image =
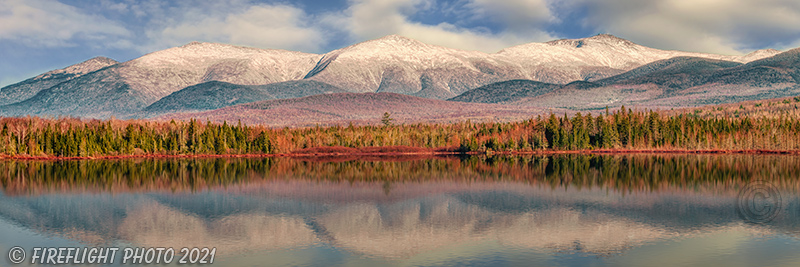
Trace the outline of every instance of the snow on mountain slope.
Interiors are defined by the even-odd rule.
[[[311,69],[321,56],[312,54],[280,50],[268,50],[220,44],[195,42],[189,44],[148,54],[139,58],[97,71],[43,90],[27,99],[23,98],[16,101],[23,101],[16,104],[0,107],[0,114],[9,115],[66,115],[96,117],[105,117],[109,116],[128,117],[171,93],[192,85],[214,80],[245,85],[259,85],[301,79],[306,72]]]
[[[454,49],[432,45],[392,34],[379,39],[363,42],[322,55],[280,50],[268,50],[220,44],[195,42],[182,46],[155,52],[121,64],[107,58],[98,58],[67,68],[46,73],[17,84],[0,89],[0,116],[48,115],[66,115],[88,117],[136,117],[144,108],[173,93],[187,87],[211,81],[218,81],[238,85],[263,85],[294,81],[322,82],[350,92],[390,92],[437,99],[448,99],[472,89],[498,82],[520,79],[557,84],[565,84],[575,81],[594,81],[613,76],[654,61],[683,56],[740,62],[754,61],[777,54],[777,50],[759,50],[743,56],[729,56],[661,50],[642,46],[610,35],[598,35],[594,37],[527,44],[508,48],[494,54]],[[275,91],[287,95],[305,95],[289,86]],[[748,70],[752,78],[768,71],[765,67]],[[224,99],[225,92],[215,92]],[[786,73],[780,77],[794,77]]]
[[[536,97],[520,99],[514,102],[506,104],[543,107],[541,106],[575,109],[602,109],[606,106],[616,107],[621,105],[644,108],[662,108],[687,107],[796,96],[800,93],[800,47],[768,58],[761,59],[744,64],[728,61],[688,57],[678,57],[651,63],[623,74],[599,81],[603,86],[587,90],[564,87]]]
[[[682,56],[724,60],[745,63],[755,60],[776,55],[781,52],[771,49],[759,50],[743,56],[731,56],[655,49],[636,44],[630,41],[606,34],[603,34],[581,39],[565,39],[552,41],[544,43],[531,43],[507,48],[495,54],[497,58],[518,63],[521,68],[528,71],[524,78],[543,82],[556,83],[566,83],[577,80],[596,80],[612,76],[654,61]]]
[[[147,102],[153,102],[171,93],[191,85],[214,80],[243,85],[259,85],[301,79],[311,69],[321,56],[313,54],[282,50],[269,50],[228,45],[223,44],[194,42],[189,44],[152,53],[122,64],[118,72],[134,90],[142,92],[149,98]]]
[[[40,79],[44,79],[53,77],[59,75],[74,75],[79,76],[85,74],[119,63],[112,59],[105,57],[96,57],[78,64],[72,65],[65,68],[51,71],[47,72],[34,78]]]
[[[587,38],[558,40],[545,43],[531,43],[508,48],[493,54],[471,51],[466,51],[431,45],[396,35],[392,35],[361,43],[327,53],[305,77],[335,85],[356,92],[393,92],[441,99],[458,95],[468,90],[495,82],[516,79],[526,79],[549,83],[564,84],[578,80],[596,80],[613,76],[654,61],[680,56],[688,56],[742,62],[747,62],[778,54],[777,50],[760,50],[744,56],[730,56],[663,50],[646,47],[611,35],[599,35]]]
[[[43,90],[58,84],[118,63],[117,61],[104,57],[96,57],[86,61],[60,69],[47,72],[21,82],[4,87],[0,91],[0,105],[8,104],[24,100],[34,95]]]
[[[452,97],[465,91],[482,85],[522,75],[519,69],[513,68],[513,64],[492,58],[489,54],[475,51],[466,51],[431,45],[396,35],[391,35],[382,38],[361,43],[327,53],[306,78],[325,82],[355,92],[391,92],[438,98]]]
[[[784,52],[775,49],[760,49],[762,50],[757,50],[747,54],[743,56],[735,57],[734,61],[743,63],[747,63],[758,60],[775,56]],[[731,60],[730,58],[726,60]]]

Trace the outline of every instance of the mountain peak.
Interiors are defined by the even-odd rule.
[[[214,49],[228,48],[241,49],[253,49],[253,48],[228,44],[219,43],[211,42],[207,42],[194,41],[178,47],[177,48],[193,50]]]
[[[631,42],[627,40],[616,36],[611,34],[598,34],[596,35],[591,37],[585,38],[584,39],[596,40],[605,41],[627,42]]]
[[[193,41],[191,42],[186,44],[179,47],[188,48],[186,47],[199,46],[207,43],[204,42],[194,41]]]
[[[391,34],[393,35],[388,35],[377,39],[366,41],[359,44],[376,44],[380,45],[401,46],[425,46],[426,44],[417,40],[399,35],[395,34]]]
[[[113,59],[106,57],[102,56],[98,56],[90,59],[78,64],[78,65],[83,64],[102,64],[111,65],[119,63],[119,62]]]
[[[378,41],[382,41],[399,42],[419,42],[415,40],[410,38],[395,34],[390,34],[392,35],[387,35],[383,37],[374,40]]]
[[[753,51],[747,54],[748,55],[775,55],[781,53],[781,51],[774,49],[770,48],[768,49],[761,49]]]
[[[178,47],[177,48],[193,50],[201,49],[210,49],[231,48],[250,48],[248,47],[239,46],[228,44],[210,42],[207,42],[193,41],[191,42],[186,44]]]
[[[339,54],[346,51],[350,53],[372,54],[399,53],[417,53],[421,51],[429,51],[433,48],[439,48],[436,46],[430,45],[414,39],[398,35],[388,35],[380,38],[366,41],[359,43],[334,51],[328,54]]]
[[[781,51],[776,49],[770,48],[766,49],[762,49],[754,51],[755,52],[761,51],[768,52],[779,52]]]
[[[609,34],[599,34],[594,36],[585,38],[577,39],[563,39],[546,42],[546,44],[562,46],[571,46],[576,48],[580,48],[589,43],[595,43],[608,45],[615,46],[628,46],[635,45],[635,43],[625,39]]]
[[[218,60],[224,60],[224,59],[249,61],[268,60],[264,57],[279,57],[287,59],[297,56],[303,57],[316,55],[300,52],[277,49],[265,49],[212,42],[202,42],[194,41],[181,46],[174,47],[167,49],[153,52],[125,63],[127,65],[134,65],[141,66],[145,65],[154,66],[162,66],[166,65],[179,66],[186,69],[194,69],[198,70],[209,66],[206,64],[216,64]]]
[[[775,56],[782,53],[781,51],[774,49],[759,49],[761,50],[756,50],[749,53],[741,57],[747,62],[754,61],[758,60]]]
[[[81,75],[101,69],[118,63],[120,63],[112,59],[106,57],[98,56],[77,64],[72,65],[64,68],[51,71],[42,74],[36,77],[39,78],[43,78],[50,77],[53,75],[62,74]]]

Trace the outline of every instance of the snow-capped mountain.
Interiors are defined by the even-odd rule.
[[[0,107],[0,114],[11,115],[68,115],[98,117],[130,115],[174,92],[189,86],[213,80],[245,85],[259,85],[301,79],[314,65],[319,59],[320,55],[281,50],[268,50],[220,44],[194,42],[189,44],[148,54],[128,62],[120,63],[56,84],[36,83],[38,92],[29,97],[6,102],[12,104]]]
[[[89,117],[139,117],[142,110],[169,95],[188,87],[213,81],[223,82],[234,85],[281,85],[270,87],[270,95],[303,96],[322,90],[306,90],[302,93],[287,92],[303,87],[285,81],[308,81],[321,82],[313,88],[337,88],[350,92],[391,92],[437,99],[447,99],[476,88],[494,83],[518,79],[523,79],[555,84],[564,84],[574,81],[595,81],[613,76],[655,61],[681,56],[687,56],[744,63],[776,55],[778,50],[760,50],[744,56],[729,56],[662,50],[646,47],[609,35],[599,35],[587,38],[558,40],[545,43],[534,43],[511,47],[495,53],[467,51],[432,45],[396,35],[360,43],[321,55],[281,50],[269,50],[221,44],[195,42],[182,46],[154,52],[133,60],[121,63],[105,58],[97,58],[59,70],[52,71],[13,85],[0,89],[0,116],[48,115],[65,115]],[[236,104],[239,98],[222,92],[206,92],[203,97],[210,97],[208,103]],[[236,86],[212,86],[205,89],[216,90],[240,89],[239,94],[250,91]],[[188,102],[177,106],[194,106]]]
[[[320,59],[319,55],[283,50],[269,50],[228,45],[222,44],[193,42],[183,46],[155,52],[122,64],[117,71],[131,86],[133,90],[145,93],[153,102],[171,93],[191,85],[211,81],[220,81],[244,85],[259,85],[300,79]]]
[[[592,81],[613,76],[654,61],[681,56],[686,56],[733,61],[744,63],[778,54],[774,49],[760,50],[744,56],[731,56],[653,49],[610,35],[604,34],[587,38],[558,40],[545,43],[533,43],[516,46],[491,54],[474,51],[466,51],[426,44],[409,38],[393,35],[361,43],[325,54],[322,59],[306,77],[358,92],[394,92],[436,98],[458,95],[468,90],[495,82],[516,79],[526,79],[549,83],[564,84],[578,80]]]
[[[695,57],[675,57],[649,63],[624,73],[592,82],[578,81],[565,85],[542,83],[529,80],[505,81],[484,86],[466,92],[449,100],[467,102],[508,104],[506,105],[562,108],[583,110],[602,109],[607,106],[615,107],[623,105],[629,107],[656,108],[686,107],[795,96],[800,95],[800,47],[769,57],[744,64],[732,61]]]
[[[619,74],[651,62],[682,56],[724,60],[745,63],[778,54],[780,51],[772,49],[759,50],[743,56],[731,56],[656,49],[639,45],[630,41],[606,34],[603,34],[581,39],[565,39],[552,41],[544,43],[530,43],[512,47],[502,50],[495,54],[494,57],[519,64],[521,69],[525,70],[523,78],[548,83],[564,84],[578,80],[584,80],[593,81]]]
[[[356,92],[390,92],[416,95],[431,98],[448,98],[470,89],[489,83],[520,76],[524,72],[510,63],[493,58],[490,54],[474,51],[467,51],[426,44],[415,40],[395,35],[391,35],[382,38],[361,43],[327,53],[306,77],[315,80],[327,83]]]
[[[13,84],[0,89],[0,105],[9,104],[32,97],[40,91],[55,85],[81,76],[88,73],[119,63],[117,61],[104,57],[96,57],[68,67],[47,72],[26,80],[19,83]]]

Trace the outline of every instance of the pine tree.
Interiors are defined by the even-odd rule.
[[[603,148],[613,148],[619,146],[619,135],[616,129],[612,123],[603,123],[601,135],[602,145]]]
[[[391,114],[389,112],[385,112],[381,120],[382,124],[386,127],[388,127],[392,125],[393,118],[391,118]]]

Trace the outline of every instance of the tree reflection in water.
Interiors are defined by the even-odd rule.
[[[638,247],[667,240],[683,240],[720,234],[744,234],[748,236],[800,238],[800,185],[800,157],[753,155],[567,155],[472,157],[335,159],[291,158],[143,159],[74,161],[0,161],[2,192],[0,196],[0,219],[31,230],[91,244],[107,244],[119,241],[144,246],[217,246],[221,255],[237,255],[257,252],[314,247],[335,247],[358,257],[374,257],[382,259],[410,259],[472,244],[572,255],[593,255],[612,258]],[[756,179],[776,186],[786,202],[784,211],[768,224],[748,224],[736,215],[735,201],[739,189]]]

